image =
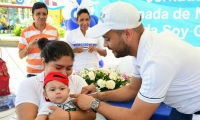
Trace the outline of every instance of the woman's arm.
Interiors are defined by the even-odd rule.
[[[104,58],[107,54],[106,50],[101,49],[93,46],[89,46],[88,48],[88,52],[92,52],[91,53],[95,51],[101,56],[104,56]]]
[[[107,52],[106,49],[103,45],[104,45],[102,38],[97,38],[98,41],[96,49],[97,53],[101,56],[105,56],[103,57],[107,56]]]
[[[97,50],[96,50],[98,54],[105,57],[106,55],[107,57],[107,51],[102,49],[97,48]]]
[[[54,111],[53,113],[49,115],[48,120],[69,120],[69,116],[71,119],[72,120],[95,120],[96,116],[96,113],[95,113],[91,111],[87,112],[89,111],[84,111],[80,110],[76,111],[70,111],[70,113],[67,113],[69,112],[63,110],[60,108],[56,106],[50,106],[49,108]]]
[[[38,117],[34,120],[47,120],[47,115],[41,115],[37,116]]]
[[[19,120],[34,120],[36,117],[38,110],[38,106],[34,105],[36,104],[28,103],[21,103],[23,104],[19,104],[16,108],[16,112],[18,119]]]
[[[23,103],[21,104],[16,107],[16,111],[18,119],[18,120],[47,120],[42,116],[38,118],[37,115],[38,111],[38,107],[34,104],[30,103]],[[71,120],[95,120],[96,116],[96,114],[94,112],[90,111],[91,112],[84,111],[78,110],[80,111],[70,111]],[[52,110],[56,110],[51,114],[49,116],[49,120],[69,120],[69,113],[56,106],[55,106],[48,107]],[[37,116],[37,119],[36,118]],[[43,119],[40,119],[41,118]]]
[[[36,77],[29,77],[31,78],[27,78],[20,83],[17,94],[15,102],[16,108],[16,112],[19,119],[20,120],[34,120],[36,118],[40,104],[40,99],[37,93],[38,91],[42,93],[43,87],[42,89],[43,84],[41,81],[41,83],[37,80],[36,82]]]
[[[73,111],[69,114],[71,114],[71,120],[95,120],[96,118],[96,113],[92,112],[94,111],[88,111],[90,112],[86,111],[78,110],[80,111]]]

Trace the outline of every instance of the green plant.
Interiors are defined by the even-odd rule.
[[[20,36],[22,32],[23,29],[21,25],[17,24],[15,24],[14,27],[14,31],[13,31],[16,36]]]
[[[58,33],[60,37],[60,38],[64,38],[66,30],[60,26],[55,26],[58,31]]]
[[[8,8],[0,7],[0,11],[1,15],[2,15],[7,13],[7,9]],[[0,18],[1,18],[1,17],[0,16]]]
[[[23,28],[25,28],[29,26],[34,22],[33,19],[29,18],[30,19],[25,19],[20,21],[21,24],[18,24]]]

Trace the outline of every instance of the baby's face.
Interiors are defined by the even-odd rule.
[[[45,91],[44,94],[45,98],[50,100],[52,102],[57,104],[61,104],[65,102],[67,99],[69,95],[69,90],[68,86],[61,82],[54,80],[49,82],[48,82],[45,87]]]

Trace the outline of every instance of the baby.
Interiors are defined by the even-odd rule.
[[[68,85],[69,81],[67,76],[59,72],[51,72],[45,77],[44,81],[44,85],[43,86],[44,90],[43,94],[47,102],[43,104],[40,106],[38,114],[36,119],[34,120],[46,120],[48,115],[53,112],[53,111],[48,108],[48,106],[50,106],[54,105],[59,107],[66,111],[73,111],[78,110],[78,106],[77,108],[73,103],[72,99],[70,99],[69,94],[69,90],[70,92]]]

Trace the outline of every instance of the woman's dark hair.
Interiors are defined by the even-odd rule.
[[[74,61],[74,54],[72,48],[65,42],[64,41],[52,40],[51,41],[46,38],[40,38],[37,43],[39,48],[40,48],[41,51],[41,55],[39,56],[44,57],[45,61],[45,63],[49,63],[51,61],[55,61],[59,59],[63,56],[71,56],[71,57]]]
[[[87,13],[90,19],[90,15],[87,9],[85,8],[81,9],[77,12],[77,20],[79,16],[83,13]]]
[[[36,9],[45,8],[47,10],[47,14],[48,14],[48,10],[46,4],[42,2],[38,2],[34,3],[34,4],[32,8],[32,15]]]

